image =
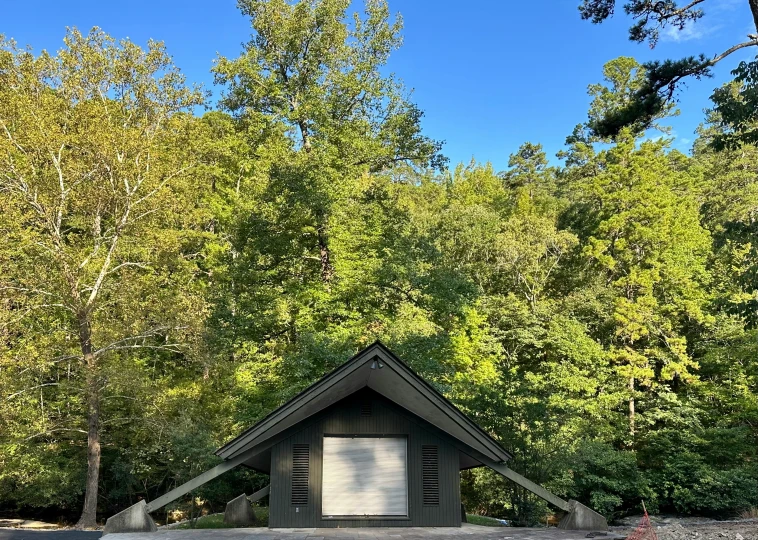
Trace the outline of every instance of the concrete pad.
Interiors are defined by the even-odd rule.
[[[157,528],[153,520],[146,510],[146,502],[142,499],[141,501],[107,519],[102,536],[113,533],[133,533],[156,532]]]
[[[568,513],[560,520],[558,528],[564,530],[576,530],[607,531],[608,527],[606,518],[593,510],[575,500],[570,500]]]
[[[375,534],[377,540],[397,540],[398,536],[404,540],[453,540],[457,537],[461,540],[586,540],[587,531],[569,530],[561,530],[554,527],[545,528],[488,527],[468,524],[460,528],[405,527],[383,528],[374,527],[365,528]],[[322,537],[326,540],[346,540],[342,533],[349,532],[349,529],[310,529],[312,535],[305,535],[294,528],[286,532],[281,529],[260,528],[211,529],[194,529],[182,530],[160,529],[156,532],[146,533],[130,533],[118,535],[114,540],[209,540],[218,538],[224,540],[292,540],[306,536],[311,536],[306,540],[313,540],[313,537]],[[610,534],[602,540],[611,540],[624,538],[616,535]],[[352,537],[361,538],[355,532]]]
[[[256,518],[251,504],[248,500],[244,493],[226,504],[224,515],[224,524],[240,527],[248,527],[256,525]]]

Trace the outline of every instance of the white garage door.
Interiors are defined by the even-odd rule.
[[[360,515],[407,516],[407,446],[405,438],[332,437],[324,437],[322,512],[323,516],[347,516]]]

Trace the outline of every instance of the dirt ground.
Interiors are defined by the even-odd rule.
[[[652,521],[658,540],[758,540],[758,520],[748,520],[732,522],[724,521],[716,521],[700,522],[682,519],[669,524]],[[635,526],[630,525],[612,526],[610,532],[627,537],[634,531]]]

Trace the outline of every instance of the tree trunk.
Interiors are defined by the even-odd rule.
[[[758,0],[749,0],[749,3],[753,18],[757,33],[758,31]]]
[[[320,253],[321,273],[321,277],[323,282],[328,284],[330,282],[333,275],[333,269],[330,260],[330,252],[328,244],[328,237],[326,231],[326,225],[320,224],[318,228],[318,240]]]
[[[307,153],[311,153],[311,145],[308,133],[308,128],[306,122],[302,120],[297,122],[300,129],[303,147]]]
[[[633,375],[629,381],[629,389],[630,393],[629,400],[629,424],[630,434],[633,438],[635,434],[635,400],[634,395],[635,379]]]
[[[97,524],[96,517],[98,496],[99,471],[101,454],[99,425],[100,401],[96,359],[93,353],[91,338],[91,329],[88,313],[80,313],[78,317],[80,342],[86,373],[86,385],[85,389],[88,408],[87,414],[88,426],[87,472],[85,498],[83,510],[80,518],[75,527],[81,529],[95,528]]]

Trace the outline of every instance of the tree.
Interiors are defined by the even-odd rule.
[[[61,424],[40,418],[40,431],[29,438],[48,438],[60,430],[87,433],[85,498],[78,527],[89,528],[96,525],[101,447],[103,393],[119,369],[109,374],[108,365],[130,351],[146,349],[175,355],[190,338],[189,307],[180,297],[167,295],[176,279],[194,267],[189,254],[197,251],[203,231],[188,232],[202,222],[192,194],[191,157],[182,150],[191,117],[182,113],[204,102],[201,92],[185,87],[184,78],[172,64],[162,44],[150,41],[146,50],[126,40],[117,42],[95,27],[87,36],[71,29],[64,38],[65,47],[54,56],[43,51],[38,57],[7,40],[0,43],[0,226],[6,239],[0,250],[0,287],[4,298],[2,326],[10,346],[2,350],[2,361],[18,381],[27,381],[30,373],[39,377],[33,387],[23,388],[4,398],[27,396],[44,388],[60,386],[69,402],[57,411]],[[49,334],[38,349],[35,345],[36,331]],[[61,383],[60,363],[69,369]],[[81,418],[67,410],[81,411]]]
[[[737,44],[719,54],[709,58],[702,54],[677,60],[652,61],[644,64],[645,78],[634,92],[630,101],[622,107],[611,110],[599,121],[592,125],[593,132],[600,137],[613,137],[619,134],[622,128],[631,126],[643,130],[652,125],[657,117],[673,100],[681,82],[688,77],[702,78],[711,76],[711,68],[735,52],[748,47],[758,46],[758,33],[748,34],[748,41]],[[663,30],[669,27],[679,31],[701,19],[705,14],[703,10],[706,0],[686,0],[683,6],[672,0],[629,0],[623,5],[625,13],[636,20],[629,30],[629,40],[639,43],[647,41],[651,48],[655,47]],[[583,0],[579,8],[582,18],[598,25],[614,15],[618,0]],[[746,0],[749,6],[758,32],[758,0]]]
[[[610,322],[614,331],[607,338],[620,377],[628,381],[628,432],[633,441],[638,425],[637,395],[640,389],[665,393],[692,379],[697,366],[688,349],[687,336],[692,325],[705,324],[707,320],[705,286],[709,278],[705,263],[710,243],[709,233],[700,225],[698,200],[696,196],[697,169],[691,168],[681,154],[664,152],[666,142],[644,142],[637,150],[635,138],[628,129],[622,132],[615,146],[598,154],[600,173],[576,182],[574,200],[581,201],[587,217],[585,230],[579,232],[583,238],[583,253],[593,261],[613,292]],[[655,398],[648,399],[650,409],[656,409]]]
[[[630,127],[636,133],[641,133],[650,128],[657,129],[666,133],[668,129],[657,124],[657,120],[678,114],[673,103],[660,102],[660,97],[656,95],[644,100],[638,99],[640,91],[646,86],[648,74],[646,68],[631,57],[619,57],[608,62],[603,66],[604,84],[593,84],[588,87],[588,93],[593,99],[591,103],[586,126],[589,131],[601,139],[608,121],[613,118]],[[603,139],[608,141],[609,137]]]
[[[371,212],[386,203],[376,198],[386,192],[386,176],[398,168],[444,167],[445,158],[438,153],[442,144],[423,135],[421,127],[422,114],[395,78],[381,73],[389,55],[400,45],[401,19],[392,17],[385,1],[368,0],[363,13],[350,15],[347,0],[241,1],[240,10],[252,20],[253,36],[237,59],[219,58],[214,70],[218,82],[226,85],[221,107],[229,113],[249,154],[236,191],[225,185],[218,193],[227,193],[223,236],[229,240],[224,263],[215,271],[216,315],[220,348],[249,369],[251,380],[258,382],[245,391],[265,394],[273,403],[313,380],[355,348],[355,340],[368,339],[370,324],[378,325],[376,266],[382,217]]]
[[[218,82],[229,86],[221,105],[240,119],[243,123],[286,136],[287,144],[279,140],[279,152],[271,163],[271,175],[277,192],[291,192],[287,204],[300,206],[298,219],[311,222],[315,245],[305,248],[309,251],[317,250],[321,279],[327,283],[333,278],[333,263],[329,241],[332,207],[349,189],[350,182],[366,172],[381,171],[399,162],[411,162],[421,166],[444,166],[445,160],[439,153],[441,144],[422,135],[420,127],[422,112],[404,96],[402,85],[392,77],[380,73],[390,54],[400,45],[401,19],[391,22],[388,6],[384,0],[367,0],[364,18],[356,14],[350,22],[346,15],[350,2],[346,0],[304,0],[293,3],[286,0],[242,0],[239,4],[242,13],[250,17],[254,33],[243,54],[235,60],[220,58],[214,70]]]
[[[712,142],[717,149],[736,148],[743,144],[758,144],[758,88],[758,61],[748,62],[742,61],[732,73],[736,78],[732,81],[715,90],[711,98],[714,103],[714,107],[710,118],[712,126],[717,130]]]
[[[527,186],[530,197],[547,194],[554,186],[555,170],[548,166],[548,161],[541,144],[535,144],[527,142],[520,147],[517,153],[511,155],[508,162],[509,170],[500,174],[511,188],[519,188]]]

